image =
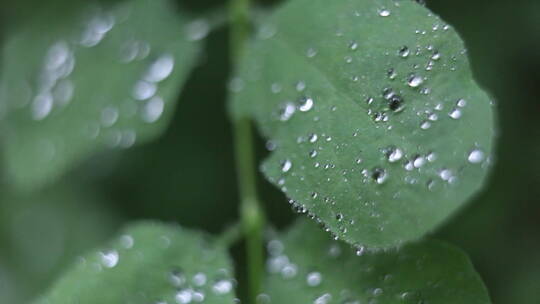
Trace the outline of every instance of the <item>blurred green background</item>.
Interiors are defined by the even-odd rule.
[[[38,192],[16,191],[8,188],[5,176],[0,182],[0,303],[13,304],[24,303],[48,286],[52,281],[75,256],[107,239],[115,230],[127,221],[148,218],[171,221],[217,233],[237,219],[237,197],[230,126],[226,114],[227,81],[230,71],[227,28],[223,27],[211,34],[206,42],[203,59],[193,73],[180,97],[173,121],[164,135],[151,143],[122,151],[101,153],[74,169],[60,181]],[[499,136],[496,165],[485,189],[465,208],[434,233],[435,237],[451,242],[467,251],[488,287],[495,304],[540,304],[540,15],[540,1],[536,0],[430,0],[427,5],[460,32],[467,45],[477,80],[492,94],[497,103],[499,122]],[[1,36],[39,12],[39,7],[52,2],[27,0],[21,1],[11,0],[0,3]],[[285,227],[295,216],[283,195],[261,179],[260,189],[270,221],[278,227]],[[177,0],[180,5],[196,14],[224,6],[225,0]],[[260,0],[258,4],[270,8],[282,1]],[[264,157],[264,143],[261,139],[258,145],[260,158]],[[234,248],[233,253],[241,260],[241,248]]]

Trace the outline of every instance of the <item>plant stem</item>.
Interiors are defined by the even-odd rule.
[[[245,44],[249,34],[250,28],[250,0],[230,0],[230,8],[229,12],[230,18],[231,30],[230,35],[231,33],[231,58],[233,63],[238,63],[240,57]]]
[[[256,172],[252,128],[251,123],[249,119],[244,118],[234,120],[234,126],[235,146],[237,170],[241,203],[240,212],[243,229],[244,234],[246,238],[246,246],[248,277],[248,303],[252,304],[256,304],[256,300],[261,291],[264,268],[263,235],[264,220],[264,215],[257,197],[256,180]],[[249,18],[250,0],[230,0],[231,44],[231,60],[234,66],[237,66],[242,54],[244,46],[248,37],[250,29]]]
[[[246,119],[242,119],[234,122],[236,142],[236,151],[237,167],[240,190],[241,200],[240,212],[244,234],[246,238],[246,247],[248,278],[248,303],[255,304],[257,296],[261,293],[262,278],[264,271],[263,235],[264,219],[264,215],[256,195],[254,155],[253,153],[252,132],[250,121]]]

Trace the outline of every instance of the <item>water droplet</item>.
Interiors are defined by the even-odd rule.
[[[291,161],[287,159],[288,160],[283,161],[281,164],[281,171],[284,173],[288,172],[292,167],[292,163]]]
[[[309,153],[309,157],[312,158],[316,157],[318,153],[316,150],[311,150]]]
[[[468,157],[468,161],[471,163],[476,164],[480,163],[484,160],[485,156],[484,152],[478,149],[474,149],[476,150],[471,151]]]
[[[408,85],[411,87],[415,88],[419,86],[423,83],[423,78],[421,76],[415,75],[411,75],[408,80]]]
[[[392,163],[399,161],[403,156],[403,152],[401,149],[397,148],[393,148],[389,150],[387,157],[388,157],[388,161]]]
[[[206,284],[207,280],[207,278],[205,274],[201,272],[199,272],[194,275],[192,280],[194,284],[195,285],[199,287],[203,286]]]
[[[203,292],[194,290],[192,293],[192,297],[194,302],[198,302],[199,303],[203,302],[205,298],[205,294]]]
[[[427,160],[430,162],[434,162],[437,158],[436,154],[434,152],[430,152],[427,156]]]
[[[129,249],[133,248],[134,244],[134,239],[132,236],[128,235],[122,235],[120,238],[120,243],[125,249]]]
[[[267,23],[262,25],[261,25],[257,32],[257,37],[262,40],[270,39],[271,38],[277,33],[277,29],[275,25]]]
[[[415,168],[414,167],[413,162],[411,161],[407,161],[405,164],[404,168],[406,169],[404,170],[411,171]]]
[[[313,48],[309,48],[307,51],[307,56],[308,58],[312,58],[316,56],[318,52],[317,50]]]
[[[89,21],[84,31],[80,40],[80,44],[85,47],[91,47],[95,46],[100,43],[105,36],[113,27],[115,23],[114,15],[96,15]]]
[[[407,58],[410,54],[410,49],[406,46],[404,46],[400,48],[398,52],[398,55],[403,58]]]
[[[280,109],[280,111],[279,116],[281,121],[286,121],[290,119],[296,110],[296,109],[295,105],[291,102],[286,102]]]
[[[192,41],[196,41],[204,39],[208,34],[211,28],[209,23],[204,19],[199,19],[194,21],[193,21],[187,25],[186,30],[186,35],[188,40]]]
[[[423,166],[426,162],[426,158],[422,156],[416,156],[414,160],[413,161],[413,165],[415,168],[419,168]]]
[[[378,11],[379,16],[383,17],[387,17],[391,15],[391,14],[390,10],[383,8]]]
[[[136,132],[133,130],[124,130],[120,135],[120,140],[119,145],[123,148],[128,148],[132,147],[135,143],[136,139]]]
[[[395,70],[393,69],[389,69],[387,72],[387,74],[388,78],[392,80],[396,78],[397,76],[397,74]]]
[[[462,114],[461,110],[457,108],[453,109],[449,114],[449,116],[453,119],[457,120],[457,119],[461,118]]]
[[[325,293],[314,300],[313,304],[329,304],[331,302],[332,298],[331,294],[327,293]]]
[[[141,60],[145,58],[149,55],[150,51],[150,47],[148,43],[143,41],[130,40],[125,42],[123,46],[121,47],[120,52],[120,58],[121,62],[125,63],[129,63],[135,60]]]
[[[311,272],[307,274],[306,281],[309,287],[315,287],[321,284],[322,280],[322,276],[321,273],[317,272]]]
[[[175,295],[175,301],[179,304],[188,304],[192,302],[192,290],[190,289],[181,289],[183,290],[179,290]]]
[[[388,98],[388,105],[391,110],[395,112],[399,112],[404,109],[404,102],[403,98],[399,95],[395,94]]]
[[[155,94],[157,90],[157,86],[153,83],[140,80],[142,81],[138,81],[135,85],[132,93],[133,97],[137,100],[146,100],[150,98]]]
[[[169,54],[165,54],[160,57],[154,62],[152,63],[145,76],[144,75],[144,80],[155,83],[160,82],[166,79],[172,73],[174,66],[175,61],[173,56]]]
[[[431,126],[431,122],[429,121],[423,121],[420,126],[422,130],[426,130],[430,128]]]
[[[106,127],[110,127],[114,125],[117,122],[119,115],[118,109],[114,107],[110,106],[105,108],[104,108],[101,113],[101,121],[103,126]]]
[[[70,56],[71,52],[68,44],[64,41],[59,41],[50,47],[46,56],[45,61],[45,69],[50,71],[59,69],[63,65],[67,62]]]
[[[297,82],[295,87],[298,92],[301,92],[305,90],[306,86],[305,82],[304,81],[300,81],[298,82]]]
[[[74,91],[74,85],[72,81],[68,79],[64,79],[64,80],[59,81],[52,92],[55,104],[57,104],[61,106],[65,106],[66,105],[70,102],[73,97]]]
[[[465,107],[467,105],[467,101],[464,99],[459,99],[456,103],[457,106],[461,108]]]
[[[164,110],[164,102],[162,98],[158,96],[154,96],[148,101],[147,101],[142,110],[142,111],[141,115],[143,120],[148,123],[152,123],[158,120],[161,116]]]
[[[281,92],[282,90],[282,85],[278,83],[272,83],[270,89],[273,94],[277,94]]]
[[[118,264],[119,260],[119,255],[117,251],[115,250],[111,250],[109,251],[101,252],[100,255],[102,265],[107,268],[113,268]]]
[[[354,41],[351,41],[349,45],[349,49],[353,51],[357,50],[358,48],[358,43]]]
[[[281,271],[281,274],[283,278],[288,279],[294,278],[297,275],[298,267],[294,264],[289,263],[283,267]],[[302,213],[304,213],[304,210],[302,210]]]
[[[382,295],[383,291],[383,289],[379,288],[375,288],[372,293],[373,293],[374,296],[378,296]]]
[[[439,174],[440,178],[445,181],[449,181],[452,177],[453,175],[451,170],[447,169],[444,169],[439,172]]]
[[[180,287],[186,283],[186,278],[182,271],[180,269],[176,269],[170,272],[169,279],[170,283],[175,287]]]
[[[388,176],[385,170],[381,168],[375,168],[372,173],[371,176],[378,184],[383,184],[386,180]]]
[[[48,93],[44,93],[37,95],[34,99],[32,103],[31,114],[32,112],[32,118],[35,120],[42,120],[47,117],[50,113],[52,109],[53,105],[53,100],[52,96]]]
[[[310,143],[314,143],[317,142],[318,138],[318,135],[314,133],[313,133],[309,135],[308,139]]]
[[[312,109],[314,105],[314,101],[312,98],[308,97],[302,97],[299,103],[298,109],[302,112],[306,112]]]

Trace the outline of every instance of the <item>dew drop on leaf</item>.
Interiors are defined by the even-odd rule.
[[[391,15],[391,14],[390,10],[383,8],[384,9],[380,9],[378,13],[379,13],[379,16],[383,17],[387,17]]]
[[[419,86],[423,83],[423,78],[421,76],[415,75],[411,75],[408,81],[408,85],[411,87],[415,88]]]
[[[322,281],[322,277],[321,273],[317,272],[311,272],[307,274],[306,281],[308,285],[308,286],[313,287],[319,286],[320,285]]]
[[[288,159],[284,161],[281,164],[281,171],[284,173],[288,172],[292,167],[292,162]]]
[[[457,119],[461,118],[462,114],[461,110],[458,108],[456,108],[452,110],[449,114],[449,116],[453,119],[457,120]]]
[[[400,148],[389,149],[388,160],[389,162],[393,163],[399,161],[403,156],[403,152]]]
[[[404,46],[399,49],[398,54],[400,57],[405,58],[409,57],[410,53],[410,49],[406,46]]]
[[[476,149],[472,151],[471,151],[468,157],[468,161],[471,163],[476,164],[481,163],[484,159],[485,156],[483,151],[479,150],[480,149]]]
[[[308,97],[302,97],[299,103],[298,109],[302,112],[306,112],[312,109],[314,105],[314,101],[312,98]]]

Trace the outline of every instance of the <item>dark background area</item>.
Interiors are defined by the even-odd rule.
[[[24,303],[49,285],[52,281],[75,256],[99,244],[127,221],[149,218],[176,222],[217,234],[237,219],[238,202],[234,172],[231,128],[226,115],[226,87],[230,70],[227,27],[212,32],[206,43],[203,59],[192,75],[180,97],[174,119],[165,134],[150,144],[119,152],[101,154],[74,169],[62,181],[37,193],[15,193],[0,183],[0,303],[13,304]],[[426,5],[456,28],[466,42],[477,81],[492,94],[497,103],[499,126],[497,162],[485,189],[462,210],[432,235],[455,244],[468,253],[490,291],[494,304],[540,304],[540,140],[540,0],[430,0]],[[284,196],[260,178],[260,188],[270,222],[279,228],[285,227],[295,216]],[[51,2],[26,1],[3,1],[0,5],[2,33],[40,11],[35,8]],[[178,0],[179,4],[196,14],[224,6],[225,0]],[[282,1],[265,0],[258,3],[270,8]],[[242,261],[241,244],[233,249],[234,257]],[[264,142],[259,139],[260,158],[264,157]],[[241,261],[237,270],[242,273]]]

